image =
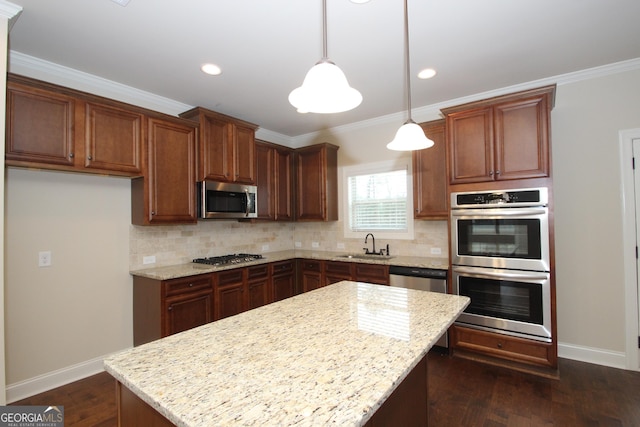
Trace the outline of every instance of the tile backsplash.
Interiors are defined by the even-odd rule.
[[[186,263],[198,257],[225,255],[231,253],[263,253],[294,249],[317,250],[336,252],[363,252],[365,233],[359,238],[344,238],[342,221],[330,222],[286,223],[269,222],[251,223],[232,220],[201,221],[194,225],[158,226],[145,227],[130,225],[130,270]],[[440,258],[448,257],[447,221],[414,221],[414,240],[385,239],[381,236],[376,238],[377,248],[382,248],[389,244],[392,255],[401,256],[420,256]],[[142,258],[155,255],[155,264],[145,265]],[[438,248],[442,253],[437,254]]]

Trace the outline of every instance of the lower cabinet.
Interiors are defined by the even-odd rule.
[[[200,275],[162,281],[138,276],[134,276],[133,285],[134,345],[139,345],[176,333],[202,325],[213,321],[213,295],[212,276],[208,274]]]
[[[271,276],[273,297],[272,298],[273,302],[278,301],[294,296],[296,292],[295,260],[286,260],[288,261],[275,262],[271,264]]]
[[[271,303],[273,300],[271,285],[271,281],[268,264],[264,264],[247,268],[247,292],[248,296],[247,301],[247,309],[251,310],[258,307]]]
[[[245,279],[246,269],[241,268],[237,269],[229,270],[213,274],[214,280],[215,304],[214,319],[217,320],[227,317],[246,311],[245,294]]]
[[[324,279],[325,285],[329,285],[340,281],[347,280],[352,280],[353,277],[352,268],[354,264],[347,262],[325,261],[325,281]]]
[[[302,292],[307,292],[321,287],[324,285],[322,277],[322,260],[310,260],[304,259],[300,261],[300,265],[302,288]]]

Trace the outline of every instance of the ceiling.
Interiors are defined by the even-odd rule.
[[[306,73],[322,56],[322,0],[131,0],[125,8],[111,0],[13,0],[24,9],[10,32],[9,45],[11,51],[41,59],[193,106],[201,106],[257,124],[263,128],[291,138],[318,130],[404,112],[406,104],[404,89],[403,0],[373,0],[362,5],[346,0],[327,0],[328,56],[345,72],[350,84],[364,95],[362,105],[348,112],[328,115],[298,113],[288,102],[289,92],[300,85]],[[640,0],[409,0],[412,102],[415,108],[640,57]],[[218,64],[224,72],[216,77],[203,74],[199,67],[208,61]],[[426,67],[434,67],[439,73],[431,80],[418,80],[416,73]]]

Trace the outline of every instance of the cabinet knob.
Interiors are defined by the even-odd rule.
[[[500,175],[501,171],[499,170],[497,170],[496,173],[496,175]]]
[[[495,175],[494,174],[494,171],[490,171],[489,174],[491,176]]]
[[[172,311],[173,306],[169,306],[168,309],[168,311]]]
[[[156,214],[155,211],[151,211],[151,215],[155,215]]]
[[[88,160],[92,160],[92,156],[90,154],[88,157]]]
[[[189,283],[189,287],[193,287],[193,283]]]
[[[74,157],[74,153],[70,153],[69,156],[69,158],[73,158]]]
[[[498,343],[497,346],[497,347],[501,349],[503,346],[503,344],[502,343]]]

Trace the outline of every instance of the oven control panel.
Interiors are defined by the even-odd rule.
[[[546,206],[548,203],[548,189],[544,188],[521,189],[498,191],[476,192],[460,192],[451,194],[451,208],[472,207],[492,207],[496,205],[521,206]]]

